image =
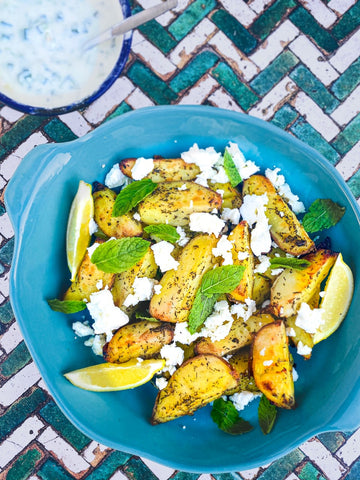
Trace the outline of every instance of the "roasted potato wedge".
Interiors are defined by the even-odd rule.
[[[83,301],[84,299],[89,300],[91,294],[99,290],[97,285],[99,281],[102,281],[102,288],[106,287],[111,288],[114,282],[115,274],[110,273],[106,273],[98,269],[91,261],[87,251],[81,264],[75,281],[74,281],[66,292],[63,298],[65,300],[70,300]]]
[[[202,278],[205,273],[216,265],[216,260],[212,254],[212,249],[216,246],[218,239],[213,235],[198,235],[189,242],[184,248],[178,260],[179,264],[177,270],[170,270],[165,273],[159,282],[162,288],[160,293],[153,296],[150,302],[150,313],[153,317],[166,322],[182,322],[187,320],[197,291],[201,284]]]
[[[306,254],[314,250],[315,246],[305,230],[295,215],[267,178],[261,175],[253,175],[244,181],[243,186],[243,196],[248,195],[261,195],[266,193],[268,197],[268,202],[265,212],[271,226],[270,231],[272,238],[281,249],[287,253],[297,256]]]
[[[284,321],[279,320],[271,324],[266,325],[256,333],[252,346],[252,371],[256,385],[263,394],[273,403],[279,407],[289,409],[294,408],[295,404],[294,389],[294,385],[286,332]]]
[[[182,416],[192,414],[198,409],[220,397],[228,390],[236,387],[238,380],[238,376],[236,372],[227,361],[214,355],[199,355],[188,360],[177,369],[170,379],[166,387],[160,391],[156,399],[151,421],[152,425],[166,422]]]
[[[270,310],[277,316],[286,318],[296,314],[302,302],[306,303],[310,300],[336,260],[338,254],[327,250],[322,249],[307,255],[303,258],[311,262],[309,266],[302,270],[286,269],[277,277],[273,283],[271,290],[271,297]]]
[[[257,307],[261,306],[265,300],[270,299],[271,285],[271,280],[265,276],[256,272],[254,275],[254,282],[252,294],[252,298],[256,303]]]
[[[116,197],[116,193],[110,189],[100,184],[96,184],[96,190],[93,194],[94,202],[94,220],[105,235],[118,238],[126,237],[139,236],[142,234],[142,227],[141,223],[135,220],[130,214],[126,214],[119,217],[113,217],[112,212]]]
[[[175,226],[184,226],[189,224],[189,217],[191,213],[200,212],[210,213],[214,209],[220,209],[222,202],[222,196],[208,188],[204,187],[193,182],[184,182],[168,182],[160,183],[154,191],[140,203],[138,209],[142,222],[149,224],[167,224]],[[186,185],[186,189],[180,191],[179,189]]]
[[[235,393],[242,391],[248,391],[258,393],[259,389],[255,383],[254,379],[250,374],[249,366],[250,354],[250,347],[245,347],[235,354],[228,360],[231,366],[235,369],[239,376],[239,380],[238,385],[235,389],[230,390],[225,393],[227,395],[232,395]]]
[[[173,334],[174,326],[168,323],[151,321],[141,321],[136,323],[128,324],[120,328],[114,335],[109,342],[104,345],[103,349],[103,353],[105,361],[111,363],[124,363],[131,359],[140,357],[145,359],[150,358],[159,353],[162,347],[170,343],[173,339]]]
[[[223,200],[221,209],[226,208],[234,209],[235,208],[240,208],[242,201],[242,197],[240,192],[234,187],[232,187],[230,183],[212,183],[210,182],[209,186],[212,190],[216,191],[221,190],[222,192],[222,200]]]
[[[158,158],[154,158],[154,169],[144,178],[149,178],[155,183],[179,181],[189,181],[195,179],[200,172],[199,167],[195,164],[186,162],[180,158],[168,159],[156,157]],[[118,164],[123,174],[127,175],[128,177],[132,178],[131,171],[136,161],[136,158],[129,158],[123,160]]]

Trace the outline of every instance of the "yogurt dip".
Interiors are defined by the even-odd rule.
[[[0,13],[0,92],[15,102],[40,108],[53,109],[79,102],[96,92],[112,71],[119,57],[123,41],[122,37],[107,41],[90,50],[84,51],[83,45],[88,41],[124,18],[119,0],[62,0],[58,3],[53,0],[1,0]]]

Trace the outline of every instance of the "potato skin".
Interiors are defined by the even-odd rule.
[[[228,360],[230,364],[237,372],[239,376],[239,380],[238,385],[235,389],[229,390],[224,394],[229,396],[241,391],[248,391],[256,393],[259,393],[259,390],[255,383],[254,378],[250,374],[249,364],[250,356],[250,347],[245,347],[235,354]]]
[[[190,415],[200,408],[212,401],[220,397],[228,390],[237,386],[238,380],[238,374],[230,365],[226,360],[214,355],[199,355],[188,360],[181,365],[175,372],[170,379],[167,385],[157,396],[151,420],[153,425],[173,420],[184,415]]]
[[[221,210],[228,208],[232,209],[236,208],[240,208],[242,203],[242,198],[241,194],[237,188],[232,187],[230,183],[212,183],[210,182],[209,186],[213,191],[221,190],[223,191],[222,196],[222,205]]]
[[[154,159],[154,169],[144,178],[149,178],[155,183],[179,181],[187,181],[195,179],[200,172],[199,167],[193,163],[188,163],[180,158],[167,159],[158,157]],[[121,172],[131,178],[133,177],[131,171],[136,161],[136,158],[129,158],[127,159],[123,159],[119,164]]]
[[[162,347],[170,343],[173,339],[174,326],[170,324],[162,322],[145,321],[141,321],[136,323],[126,325],[120,328],[114,335],[109,342],[104,345],[103,349],[103,353],[105,361],[111,363],[124,363],[131,359],[140,357],[145,359],[150,358],[159,353]]]
[[[189,224],[189,217],[191,213],[199,212],[210,213],[214,208],[219,209],[222,204],[222,199],[220,195],[210,189],[197,184],[193,182],[166,182],[158,184],[157,190],[155,190],[139,204],[138,209],[142,222],[146,224],[168,224],[174,226],[185,226]],[[178,190],[185,184],[186,190]]]

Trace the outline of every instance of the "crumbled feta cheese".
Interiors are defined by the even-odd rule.
[[[242,411],[248,404],[256,398],[260,396],[259,394],[255,394],[251,392],[245,391],[241,391],[243,392],[235,393],[236,394],[230,396],[229,399],[231,400],[235,407],[238,411]]]
[[[268,269],[270,266],[270,258],[265,255],[260,255],[258,258],[260,262],[255,268],[254,271],[254,273],[265,273]]]
[[[237,256],[240,261],[243,260],[247,259],[249,256],[249,252],[244,251],[244,252],[239,251]]]
[[[95,243],[88,247],[87,250],[89,257],[91,258],[92,255],[96,249],[100,244],[101,243],[96,242]]]
[[[224,190],[221,189],[217,189],[216,192],[217,193],[218,193],[222,198],[225,192],[224,191]]]
[[[129,317],[118,307],[114,305],[112,293],[107,289],[95,292],[90,295],[90,300],[87,305],[89,312],[94,321],[92,326],[96,334],[106,334],[106,341],[110,340],[113,334],[113,330],[117,329],[128,323]]]
[[[260,355],[263,356],[264,356],[266,351],[266,347],[265,347],[260,351]]]
[[[233,224],[236,225],[239,223],[240,217],[240,210],[237,208],[232,209],[224,207],[222,212],[221,215],[221,219],[223,219],[225,221],[229,221]]]
[[[222,183],[222,184],[230,182],[229,181],[229,179],[227,175],[223,166],[219,165],[216,166],[217,172],[211,176],[211,181],[215,183]]]
[[[273,360],[266,360],[268,361],[264,361],[263,364],[265,366],[271,366],[273,364]]]
[[[141,221],[141,218],[139,213],[137,212],[136,211],[133,215],[134,220],[139,221]]]
[[[310,355],[312,351],[312,348],[306,345],[304,345],[302,341],[299,341],[298,345],[297,346],[297,353],[300,355]]]
[[[159,267],[162,272],[165,272],[172,269],[177,270],[179,262],[174,259],[171,254],[175,247],[170,242],[162,241],[150,246],[154,254],[155,262]]]
[[[289,328],[286,328],[286,332],[287,336],[291,337],[295,337],[296,336],[296,332],[295,331],[291,326],[291,328],[287,327]]]
[[[94,219],[92,218],[91,217],[89,224],[89,234],[92,235],[96,232],[97,232],[98,228],[98,226]]]
[[[270,299],[268,299],[264,301],[261,306],[262,309],[266,308],[269,304],[270,305],[271,302]]]
[[[228,301],[224,300],[215,303],[213,313],[206,319],[202,328],[200,332],[201,336],[208,337],[213,341],[221,340],[225,338],[228,334],[234,320],[230,312]]]
[[[284,176],[279,174],[279,173],[281,169],[276,167],[273,171],[269,168],[268,167],[265,171],[265,175],[272,184],[276,189],[280,188],[285,182],[285,178]]]
[[[189,242],[190,238],[186,236],[186,234],[183,228],[179,226],[175,228],[177,232],[180,236],[180,239],[176,242],[179,246],[183,247],[184,246]]]
[[[298,380],[299,376],[297,372],[293,366],[292,372],[293,380],[295,383]]]
[[[184,351],[173,342],[173,344],[165,345],[161,348],[160,353],[161,357],[165,359],[165,366],[162,371],[164,372],[169,371],[170,375],[174,373],[177,365],[181,365],[184,359]]]
[[[233,264],[233,260],[231,250],[232,252],[233,245],[228,239],[227,235],[222,235],[218,241],[216,247],[212,249],[212,254],[216,257],[222,257],[223,261],[222,265],[231,265]]]
[[[104,346],[106,342],[105,335],[95,335],[84,342],[84,345],[87,346],[91,347],[94,354],[99,356],[103,356],[103,346]]]
[[[285,182],[285,178],[283,175],[279,175],[280,168],[276,168],[273,170],[266,168],[265,175],[271,182],[278,191],[279,194],[286,199],[295,214],[304,212],[305,210],[304,204],[300,201],[298,196],[292,193],[289,185]]]
[[[188,322],[177,322],[175,325],[174,335],[173,340],[174,342],[178,342],[184,345],[189,345],[202,335],[199,333],[201,332],[197,332],[193,334],[190,333],[188,329]]]
[[[155,280],[147,277],[136,277],[134,281],[132,286],[134,293],[127,296],[123,303],[123,306],[126,307],[137,305],[139,302],[143,301],[150,300],[153,294]]]
[[[178,187],[178,190],[181,191],[187,190],[187,186],[184,182],[183,186],[182,184],[181,187]]]
[[[238,170],[243,181],[261,169],[252,161],[246,160],[244,154],[240,150],[237,144],[229,141],[229,145],[230,146],[226,147],[232,158],[234,163]]]
[[[232,315],[237,315],[238,319],[240,317],[246,322],[253,314],[256,310],[256,302],[250,298],[246,298],[248,299],[245,299],[245,305],[244,303],[234,304],[232,305],[230,310]]]
[[[97,290],[101,290],[103,287],[103,281],[101,278],[96,284],[96,286]]]
[[[76,336],[81,337],[94,335],[94,332],[92,328],[88,325],[79,321],[72,323],[72,328],[74,331]]]
[[[190,216],[190,221],[189,228],[193,231],[206,233],[211,234],[213,233],[217,238],[225,226],[225,222],[215,215],[208,213],[191,213]]]
[[[194,163],[198,166],[200,170],[200,174],[196,178],[196,182],[206,187],[208,186],[207,179],[213,179],[215,175],[219,172],[214,168],[221,159],[221,154],[215,151],[214,147],[209,147],[205,149],[200,149],[196,143],[188,151],[181,154],[181,158],[187,163]],[[227,178],[226,182],[229,180]]]
[[[131,177],[135,180],[140,180],[147,176],[154,168],[154,162],[152,158],[148,158],[140,157],[135,162],[131,170]]]
[[[284,268],[279,268],[275,269],[271,269],[271,274],[272,276],[276,276],[278,275],[284,271]]]
[[[258,220],[258,213],[265,210],[265,208],[268,203],[268,197],[266,193],[260,195],[245,195],[243,198],[243,202],[240,208],[240,212],[241,216],[249,225],[251,228]]]
[[[154,293],[156,294],[160,294],[160,293],[162,289],[162,285],[158,284],[156,285],[154,285]]]
[[[295,321],[295,325],[301,328],[307,332],[311,334],[315,333],[324,321],[322,318],[322,312],[321,308],[317,308],[311,309],[309,305],[303,302],[300,307]]]
[[[265,214],[265,209],[268,202],[268,197],[266,193],[262,195],[245,195],[242,206],[240,208],[241,217],[248,222],[251,227],[256,224],[251,233],[251,249],[256,256],[269,252],[271,248],[270,226],[267,218]]]
[[[119,163],[116,163],[111,169],[106,176],[104,182],[107,187],[111,189],[114,188],[124,185],[127,181],[127,177],[123,174],[119,166]]]
[[[167,385],[168,381],[165,377],[157,377],[155,380],[156,387],[160,390],[164,389]]]
[[[320,293],[319,291],[319,295],[322,299],[325,295],[327,293],[325,291],[321,291]]]

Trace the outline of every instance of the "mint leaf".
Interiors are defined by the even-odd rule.
[[[196,293],[195,299],[188,318],[188,329],[191,334],[194,334],[205,321],[207,317],[211,314],[214,306],[218,298],[217,294],[212,295],[208,297],[202,294],[200,289]]]
[[[125,214],[128,212],[157,188],[157,184],[150,179],[142,179],[142,180],[133,182],[123,188],[116,197],[115,202],[113,208],[112,216],[117,217]]]
[[[283,268],[291,268],[297,270],[302,270],[306,268],[306,267],[310,265],[310,264],[309,260],[290,257],[275,257],[270,259],[270,263],[271,267],[276,268],[282,267]]]
[[[150,235],[155,237],[161,240],[167,241],[173,243],[180,239],[180,236],[176,230],[177,229],[173,226],[165,224],[159,224],[157,225],[149,225],[144,228],[144,231]]]
[[[258,417],[260,426],[264,434],[267,435],[272,430],[277,414],[277,410],[276,406],[269,401],[265,395],[261,395],[258,411]]]
[[[233,160],[231,155],[226,148],[224,154],[224,168],[227,175],[232,186],[234,187],[238,185],[242,180],[241,176]]]
[[[75,313],[84,310],[86,307],[86,303],[82,301],[69,300],[49,299],[51,300],[47,300],[47,302],[51,308],[51,309],[55,311],[60,312],[67,314]]]
[[[227,433],[235,435],[243,434],[248,432],[252,430],[253,428],[251,424],[243,419],[239,416],[238,412],[231,401],[227,401],[221,398],[219,398],[213,402],[213,407],[211,413],[211,417],[221,430]]]
[[[312,233],[324,230],[329,228],[333,226],[339,222],[345,212],[345,208],[336,203],[330,199],[316,199],[310,206],[308,211],[303,218],[303,226],[308,233]]]
[[[205,273],[202,280],[201,287],[201,293],[206,296],[211,296],[214,294],[220,294],[229,293],[237,287],[242,279],[245,267],[240,265],[226,265],[211,270]]]
[[[136,312],[135,314],[135,318],[139,320],[144,320],[146,321],[157,322],[158,324],[159,320],[155,318],[150,316],[150,315],[143,314],[140,312]]]
[[[119,239],[112,239],[98,246],[91,256],[91,262],[96,265],[98,269],[108,273],[120,273],[129,269],[141,260],[148,250],[151,243],[141,238],[135,237],[126,237]]]

